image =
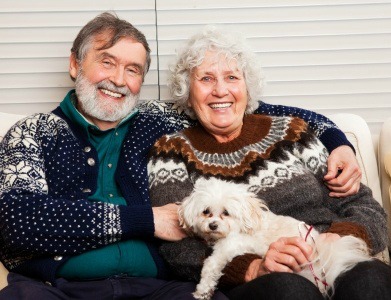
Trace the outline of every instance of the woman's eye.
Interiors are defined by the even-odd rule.
[[[212,78],[208,76],[204,76],[206,77],[202,77],[201,80],[202,81],[208,82],[212,81]]]
[[[229,78],[229,80],[234,80],[239,79],[235,76],[231,75],[227,78]]]

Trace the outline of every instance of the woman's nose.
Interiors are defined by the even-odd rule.
[[[218,80],[214,86],[214,90],[212,92],[213,95],[217,97],[223,97],[227,95],[228,95],[228,91],[227,84],[222,80]]]

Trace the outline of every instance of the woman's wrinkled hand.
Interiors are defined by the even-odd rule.
[[[289,272],[289,273],[301,271],[301,266],[309,262],[313,251],[312,247],[301,238],[297,237],[285,237],[279,239],[271,244],[270,245],[268,250],[262,259],[255,259],[249,266],[245,275],[245,281],[248,282],[260,276],[273,272]]]
[[[359,165],[354,153],[352,149],[348,146],[340,146],[333,150],[330,154],[328,161],[328,172],[324,177],[325,183],[330,190],[330,197],[345,197],[353,195],[358,193],[362,176],[362,172]]]

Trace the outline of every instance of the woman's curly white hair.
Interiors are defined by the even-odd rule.
[[[238,34],[230,32],[226,32],[213,26],[208,25],[201,32],[191,37],[185,46],[178,52],[176,62],[169,68],[168,85],[173,100],[177,102],[178,107],[182,108],[191,117],[196,117],[193,111],[188,105],[190,90],[190,80],[193,69],[202,64],[207,51],[213,52],[219,55],[223,54],[228,61],[234,59],[238,67],[243,73],[247,89],[248,101],[245,113],[252,113],[258,107],[263,87],[263,79],[260,64],[254,51],[249,48],[244,38]]]

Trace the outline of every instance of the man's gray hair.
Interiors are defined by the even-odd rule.
[[[248,94],[248,103],[246,109],[246,113],[252,113],[258,107],[263,88],[263,79],[260,64],[254,51],[249,48],[244,38],[237,34],[226,32],[213,26],[206,26],[201,32],[191,37],[185,46],[178,53],[175,64],[170,67],[170,73],[168,77],[168,85],[171,95],[178,106],[185,110],[188,115],[194,118],[195,115],[193,111],[188,105],[190,89],[190,80],[193,69],[202,64],[206,52],[210,51],[219,55],[223,54],[229,63],[230,60],[235,60],[239,69],[243,72]]]
[[[145,37],[144,34],[137,29],[129,22],[118,18],[114,13],[108,12],[104,12],[90,21],[81,29],[73,43],[71,51],[75,56],[77,61],[81,63],[86,56],[96,37],[100,35],[105,35],[105,42],[99,50],[107,49],[115,45],[121,38],[130,38],[137,42],[141,43],[144,47],[146,51],[146,64],[143,76],[148,72],[151,60],[150,55],[151,50]]]

